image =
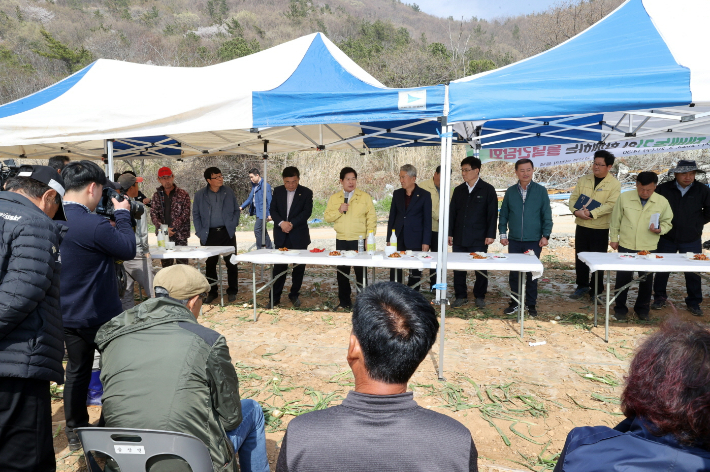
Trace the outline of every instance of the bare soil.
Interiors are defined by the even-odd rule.
[[[550,470],[571,428],[588,425],[616,425],[622,418],[618,403],[629,361],[639,343],[668,315],[708,324],[709,315],[697,319],[684,310],[685,285],[681,274],[672,274],[668,291],[675,305],[651,313],[652,319],[646,322],[632,318],[627,322],[611,321],[609,343],[604,342],[604,314],[600,306],[597,328],[593,323],[594,306],[586,299],[575,302],[567,297],[574,289],[573,248],[560,248],[543,252],[546,270],[539,283],[538,318],[525,320],[525,339],[520,339],[517,318],[501,313],[509,299],[500,289],[507,287],[507,273],[492,273],[486,309],[476,310],[471,303],[457,309],[446,309],[444,380],[438,378],[440,339],[409,383],[418,404],[459,420],[470,429],[479,453],[481,470]],[[267,416],[268,457],[273,470],[287,423],[298,413],[339,403],[352,387],[352,377],[345,358],[351,326],[349,313],[330,311],[338,303],[334,268],[308,267],[298,310],[287,301],[275,310],[258,309],[258,321],[253,321],[250,277],[243,277],[237,302],[222,308],[215,305],[206,306],[200,323],[225,335],[240,378],[241,397],[260,401]],[[81,470],[83,462],[80,451],[71,455],[66,447],[62,401],[53,402],[53,420],[56,431],[55,448],[59,471]],[[91,421],[99,420],[100,407],[91,407]],[[266,304],[266,295],[259,294],[258,306]],[[376,273],[379,280],[389,277],[385,270]],[[629,302],[631,307],[637,291],[633,287]],[[701,307],[710,314],[710,306],[705,302]],[[542,341],[546,344],[532,347],[529,343]],[[251,267],[243,267],[244,273],[251,273]]]

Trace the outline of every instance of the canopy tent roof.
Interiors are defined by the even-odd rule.
[[[12,157],[45,158],[53,154],[70,152],[86,158],[99,158],[104,152],[104,139],[116,139],[115,158],[181,156],[213,154],[259,154],[263,152],[282,152],[307,149],[352,149],[362,152],[363,148],[431,144],[439,144],[437,118],[443,114],[445,86],[393,89],[385,87],[350,59],[322,34],[315,33],[249,56],[204,68],[183,68],[161,67],[101,59],[47,89],[0,107],[0,154]]]
[[[475,146],[484,148],[483,157],[509,159],[539,156],[541,165],[552,165],[588,159],[598,148],[624,149],[624,153],[658,152],[710,146],[710,65],[703,59],[704,23],[710,15],[710,2],[702,0],[628,0],[615,11],[588,29],[564,43],[538,55],[503,68],[457,80],[450,85],[449,122],[459,122],[454,129]],[[533,156],[532,147],[546,148]]]

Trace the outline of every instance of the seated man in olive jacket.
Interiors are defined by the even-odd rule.
[[[240,400],[237,376],[224,336],[197,323],[203,300],[210,288],[206,278],[195,268],[185,265],[174,265],[160,271],[154,279],[155,297],[121,314],[101,326],[95,338],[102,355],[103,412],[107,427],[150,429],[188,433],[200,439],[209,449],[215,472],[236,470],[233,450],[238,451],[241,472],[269,472],[266,450],[263,412],[255,400]],[[178,463],[167,465],[161,462],[161,470],[182,471]]]

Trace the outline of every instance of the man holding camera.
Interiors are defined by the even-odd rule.
[[[0,234],[3,250],[0,256],[0,367],[0,468],[4,472],[52,472],[56,470],[52,434],[50,382],[62,383],[64,378],[62,363],[63,352],[62,317],[59,307],[60,266],[59,247],[66,228],[52,221],[64,193],[64,182],[53,168],[46,166],[23,166],[17,175],[8,179],[4,191],[0,193]]]
[[[136,246],[136,255],[134,259],[129,261],[124,261],[123,265],[127,276],[127,290],[121,299],[123,311],[127,310],[135,306],[134,292],[134,281],[138,282],[145,292],[148,298],[153,297],[153,275],[151,259],[149,252],[148,236],[147,215],[145,210],[136,222],[135,230]],[[139,201],[139,193],[138,184],[143,181],[143,177],[138,177],[129,171],[120,175],[117,180],[121,188],[121,193],[134,200]]]
[[[100,202],[105,186],[111,185],[101,168],[94,162],[85,160],[70,162],[61,172],[66,188],[64,207],[69,230],[61,244],[62,262],[64,266],[61,276],[61,305],[65,341],[68,357],[64,395],[64,410],[66,421],[66,431],[70,450],[78,450],[81,446],[74,429],[89,426],[89,419],[86,401],[96,346],[94,339],[99,327],[123,311],[118,292],[118,285],[114,260],[128,261],[136,256],[136,239],[131,223],[129,199],[121,201],[113,198],[115,227],[106,218],[92,213]]]

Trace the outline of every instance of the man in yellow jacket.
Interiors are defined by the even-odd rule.
[[[593,285],[594,274],[590,274],[588,266],[579,260],[578,256],[579,252],[607,252],[611,214],[620,195],[620,183],[610,172],[615,159],[609,151],[601,150],[594,153],[593,172],[580,178],[570,197],[569,208],[576,218],[575,247],[576,291],[569,297],[576,300],[581,298],[588,292],[592,298],[595,292]],[[597,282],[596,293],[601,294],[604,289],[604,278],[603,272],[599,274]]]
[[[432,206],[432,233],[430,245],[430,252],[438,252],[438,241],[439,235],[438,231],[439,225],[440,186],[440,178],[441,166],[438,166],[432,178],[420,183],[419,187],[427,191],[431,194]],[[436,269],[429,269],[430,279],[430,290],[436,283]],[[451,188],[451,194],[453,194],[453,188]]]
[[[336,250],[342,251],[349,250],[358,250],[358,240],[361,235],[365,241],[370,231],[375,235],[377,219],[374,205],[370,195],[356,188],[357,184],[357,173],[352,167],[345,167],[340,172],[340,181],[344,190],[331,196],[327,205],[324,216],[326,222],[333,223],[336,234]],[[351,266],[337,266],[338,271],[337,275],[339,304],[335,309],[342,308],[349,311],[352,307],[350,282],[349,277]],[[363,286],[364,267],[355,267],[356,280],[358,285]]]
[[[635,253],[641,251],[655,252],[661,235],[671,230],[673,214],[669,203],[666,198],[654,192],[658,181],[658,176],[652,172],[641,172],[637,177],[636,190],[623,193],[619,198],[611,216],[609,233],[610,239],[610,246],[621,253]],[[634,311],[640,319],[647,320],[649,316],[653,282],[653,273],[639,272],[639,277],[643,279],[640,283],[638,296],[634,306]],[[628,293],[628,288],[619,293],[616,299],[615,316],[617,320],[626,320],[628,312],[626,305]],[[617,271],[615,291],[633,281],[633,271]]]

